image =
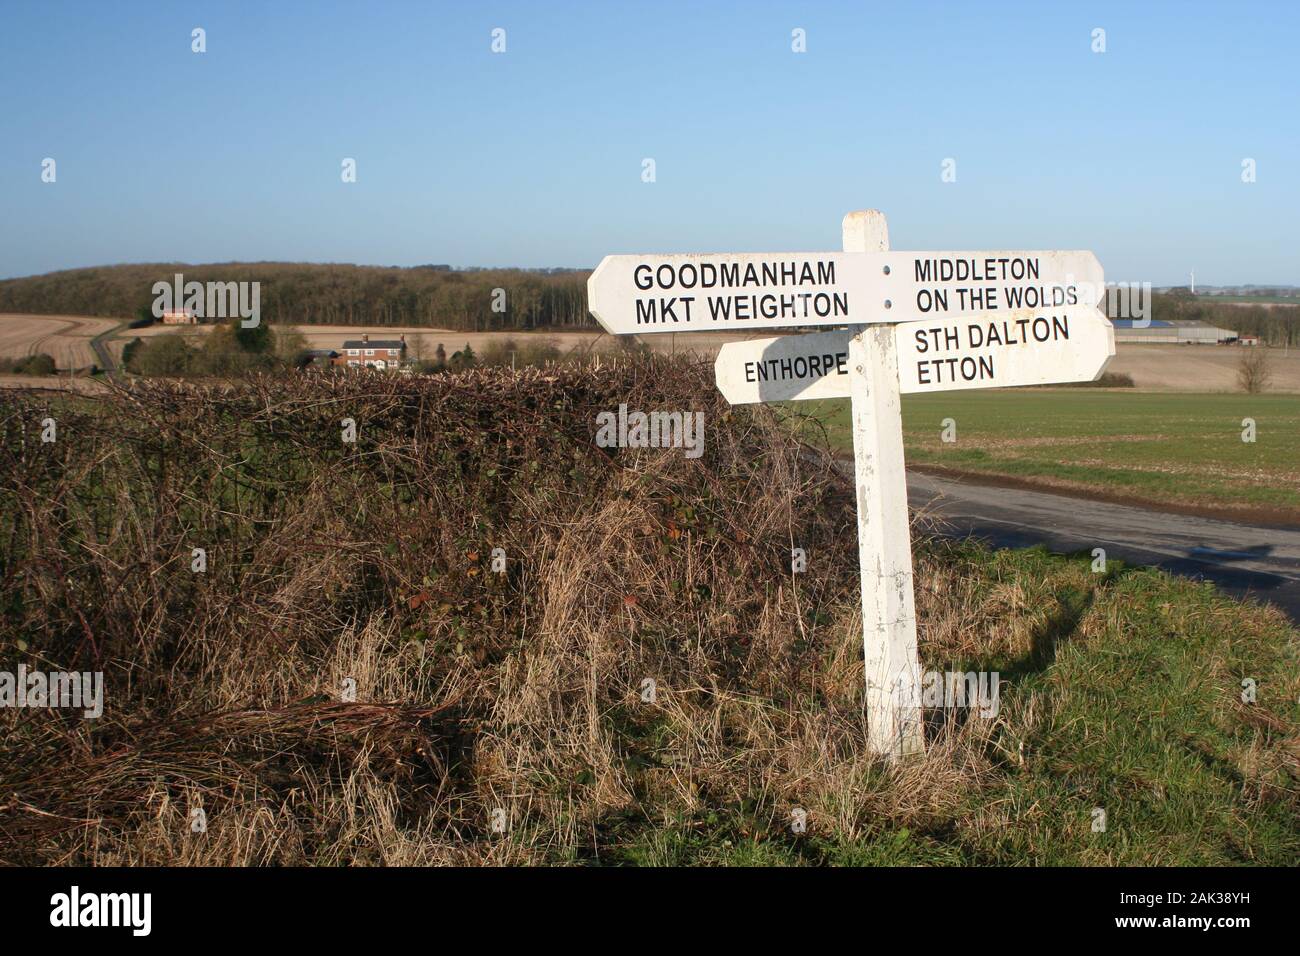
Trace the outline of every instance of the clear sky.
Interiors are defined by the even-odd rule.
[[[839,248],[841,215],[854,208],[884,209],[897,249],[1088,248],[1098,253],[1109,279],[1183,284],[1194,267],[1199,284],[1300,283],[1300,78],[1297,3],[960,3],[382,2],[84,2],[0,0],[0,277],[116,262],[264,260],[589,267],[614,252],[807,251]],[[207,53],[190,51],[194,27],[206,29]],[[341,182],[341,162],[356,159],[357,183]],[[506,53],[491,52],[492,29],[505,29]],[[807,53],[791,52],[795,28],[806,30]],[[40,180],[46,157],[56,160],[56,183]],[[941,181],[944,159],[955,159],[956,182]],[[1241,182],[1246,158],[1255,160],[1257,182]],[[645,158],[655,160],[656,182],[641,181]],[[1091,49],[1097,27],[1105,29],[1105,53]]]

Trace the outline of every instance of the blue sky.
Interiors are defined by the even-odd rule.
[[[2,0],[0,15],[0,277],[114,262],[268,260],[588,267],[615,252],[820,250],[838,248],[840,218],[852,208],[881,208],[898,249],[1094,249],[1111,279],[1181,284],[1193,267],[1201,284],[1300,283],[1300,95],[1295,46],[1300,7],[1293,4],[545,2],[155,3]],[[191,29],[207,31],[207,53],[191,53]],[[357,183],[340,182],[344,157],[357,161]],[[491,53],[491,30],[506,29],[506,53]],[[806,30],[807,53],[790,51],[794,28]],[[40,181],[45,157],[57,162],[57,183]],[[1257,182],[1241,182],[1242,159],[1256,161]],[[1106,29],[1106,53],[1091,51],[1096,27]],[[956,160],[956,183],[940,181],[946,158]],[[646,157],[656,160],[656,183],[640,179]]]

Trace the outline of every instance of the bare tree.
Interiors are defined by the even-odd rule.
[[[408,336],[407,344],[409,360],[413,363],[417,364],[423,361],[426,357],[428,351],[427,340],[424,334],[416,334]]]
[[[1241,347],[1242,353],[1239,359],[1237,373],[1238,383],[1242,390],[1252,395],[1265,391],[1270,385],[1272,378],[1272,371],[1269,353],[1264,345]]]

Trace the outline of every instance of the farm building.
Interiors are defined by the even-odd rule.
[[[340,355],[331,361],[336,365],[351,367],[371,367],[381,370],[398,368],[405,364],[407,348],[404,335],[397,340],[370,340],[368,334],[364,334],[360,340],[347,340],[343,342]]]
[[[1115,342],[1120,343],[1163,344],[1217,344],[1235,342],[1239,335],[1234,331],[1212,326],[1193,320],[1151,320],[1147,322],[1131,319],[1112,319],[1115,330]]]
[[[306,354],[308,357],[308,364],[314,366],[327,366],[335,364],[339,356],[338,352],[331,349],[309,349]]]
[[[193,324],[199,324],[199,320],[193,309],[182,309],[180,310],[167,310],[162,313],[161,318],[162,323],[168,325]]]

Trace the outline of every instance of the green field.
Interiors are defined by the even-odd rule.
[[[1300,400],[1294,396],[1148,393],[1116,390],[1023,389],[998,391],[937,393],[903,397],[904,428],[909,464],[944,466],[961,471],[1010,477],[1079,490],[1098,490],[1143,500],[1191,505],[1264,509],[1300,516]],[[840,399],[787,405],[794,412],[810,414],[825,425],[826,441],[839,452],[851,450],[848,400]],[[1251,444],[1242,440],[1244,418],[1254,419],[1257,439]],[[955,421],[956,441],[942,441],[944,419]],[[807,422],[808,434],[821,438],[819,429]]]

